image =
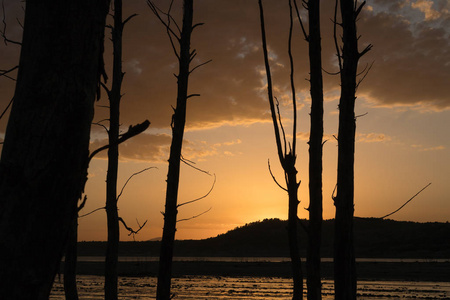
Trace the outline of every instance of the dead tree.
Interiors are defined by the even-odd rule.
[[[309,48],[311,109],[310,118],[309,162],[309,194],[310,202],[308,210],[309,214],[309,221],[306,229],[308,240],[306,269],[307,267],[307,296],[309,300],[314,300],[321,299],[321,284],[320,257],[322,222],[322,204],[323,200],[322,189],[322,180],[323,132],[323,86],[321,48],[320,7],[320,0],[303,0],[303,6],[308,10],[308,17],[309,33],[307,34],[302,23],[296,1],[294,1],[298,19],[300,24]]]
[[[297,114],[294,81],[294,76],[293,61],[291,51],[292,29],[292,8],[291,1],[289,1],[290,15],[289,43],[288,48],[291,69],[290,80],[292,93],[293,109],[293,133],[292,144],[289,142],[289,151],[288,153],[286,138],[282,123],[278,105],[274,100],[271,74],[268,55],[264,19],[264,15],[262,1],[259,0],[260,19],[263,49],[268,88],[268,96],[275,135],[278,155],[280,163],[284,172],[287,189],[277,183],[280,187],[288,193],[288,236],[290,255],[292,267],[294,289],[292,300],[303,299],[303,278],[299,248],[298,235],[298,206],[299,202],[298,197],[298,189],[301,182],[297,182],[297,171],[295,166],[296,160],[296,132]],[[282,135],[279,132],[281,127]],[[275,177],[271,174],[275,181]]]
[[[93,116],[93,106],[100,76],[103,70],[102,57],[105,20],[108,9],[108,0],[57,1],[53,0],[27,1],[25,16],[25,23],[16,89],[5,138],[0,165],[0,293],[4,299],[48,299],[55,275],[58,269],[72,221],[76,216],[76,204],[80,197],[86,180],[90,129]]]
[[[169,13],[164,14],[150,1],[146,1],[152,11],[164,25],[168,33],[173,50],[178,60],[179,66],[179,70],[176,76],[177,80],[177,99],[171,124],[172,134],[172,139],[169,158],[169,166],[167,180],[166,198],[164,216],[164,225],[161,246],[159,265],[157,291],[156,298],[160,300],[167,300],[171,298],[171,283],[173,251],[176,228],[178,208],[178,194],[182,146],[184,131],[186,120],[187,99],[194,96],[200,96],[197,94],[188,95],[188,87],[189,77],[192,72],[199,67],[209,62],[209,61],[190,69],[190,64],[196,55],[196,51],[190,49],[191,35],[194,29],[203,23],[193,24],[193,0],[183,0],[183,18],[181,30],[170,14],[170,9],[174,1],[170,3]],[[174,21],[176,29],[173,31],[171,25]],[[161,13],[167,17],[167,22],[163,19]]]
[[[340,0],[341,23],[337,25],[336,15],[339,0],[336,0],[335,15],[335,41],[340,71],[341,91],[339,107],[338,152],[337,183],[334,204],[336,208],[335,221],[334,277],[335,285],[335,298],[339,300],[356,299],[356,289],[357,285],[353,233],[354,201],[354,164],[356,119],[354,110],[355,106],[357,83],[357,72],[359,59],[371,49],[372,45],[368,45],[362,52],[358,52],[358,39],[356,25],[357,18],[366,2],[358,5],[357,0]],[[336,25],[342,26],[342,52],[337,42]]]
[[[106,300],[118,300],[118,275],[117,271],[118,259],[118,250],[120,235],[119,226],[117,187],[119,149],[120,127],[120,116],[121,88],[124,75],[122,68],[122,36],[125,23],[136,15],[132,15],[123,22],[122,15],[122,0],[114,0],[113,12],[114,25],[108,26],[111,30],[113,49],[113,67],[112,86],[110,90],[103,84],[109,99],[109,109],[110,111],[108,136],[109,140],[108,159],[108,167],[106,183],[106,202],[107,226],[108,237],[105,258],[105,286],[104,288]]]

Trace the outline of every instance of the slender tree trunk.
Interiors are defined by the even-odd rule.
[[[297,171],[294,165],[292,165],[287,173],[288,178],[287,182],[288,188],[289,201],[288,208],[288,235],[291,264],[293,279],[294,288],[293,289],[293,295],[292,299],[295,300],[303,299],[303,274],[302,270],[300,253],[298,229],[298,206],[299,202],[298,197],[298,185],[296,177]]]
[[[64,265],[64,288],[66,300],[79,300],[78,296],[76,280],[77,254],[77,241],[78,233],[77,235],[78,225],[78,217],[73,218],[66,247]]]
[[[108,8],[108,0],[81,0],[77,1],[49,0],[29,0],[26,5],[25,22],[18,77],[13,105],[8,124],[0,165],[0,294],[3,299],[48,299],[55,275],[64,251],[70,227],[76,215],[76,205],[86,181],[90,128],[93,115],[93,106],[102,67],[101,62],[105,21]]]
[[[356,269],[353,239],[354,193],[354,168],[355,134],[356,127],[354,110],[355,102],[357,67],[360,54],[358,52],[356,29],[356,25],[355,0],[340,0],[340,7],[342,19],[343,37],[343,42],[342,59],[343,63],[341,71],[341,93],[339,105],[338,153],[337,192],[334,202],[336,208],[335,225],[335,251],[334,255],[335,289],[335,298],[339,300],[356,299]]]
[[[190,73],[189,66],[191,58],[190,49],[190,43],[192,30],[193,14],[193,0],[184,0],[183,11],[183,23],[180,41],[179,64],[177,99],[177,103],[172,118],[172,139],[169,160],[169,166],[167,178],[166,200],[164,218],[164,224],[160,255],[157,290],[157,300],[167,300],[171,298],[170,292],[171,288],[172,264],[174,242],[175,238],[177,214],[177,202],[180,172],[180,163],[182,146],[186,117],[186,109],[188,94],[188,81]]]
[[[109,137],[108,162],[108,167],[106,185],[106,207],[108,236],[105,260],[105,300],[118,300],[118,273],[117,269],[118,261],[118,251],[120,235],[119,228],[117,189],[118,165],[119,148],[118,141],[119,137],[120,117],[121,86],[123,77],[122,66],[122,35],[123,31],[122,14],[122,0],[114,0],[114,25],[112,29],[113,55],[113,77],[112,88],[108,93],[110,105],[110,124],[108,133]]]
[[[293,25],[292,8],[290,0],[289,0],[290,18],[290,24],[288,46],[288,52],[290,60],[290,68],[291,70],[290,79],[293,101],[293,139],[290,145],[290,150],[287,154],[286,138],[284,134],[284,130],[282,130],[283,135],[284,149],[282,145],[282,141],[279,127],[283,128],[281,122],[278,125],[277,112],[274,101],[271,74],[267,48],[267,44],[265,30],[264,15],[262,1],[258,1],[259,7],[261,31],[265,67],[268,85],[268,98],[270,107],[276,142],[278,155],[280,163],[284,171],[287,189],[283,188],[288,194],[288,238],[293,280],[293,300],[298,300],[303,298],[303,275],[301,265],[301,260],[299,248],[298,231],[298,203],[299,205],[298,194],[297,171],[295,167],[296,159],[296,130],[297,118],[296,103],[294,81],[294,70],[291,50],[292,32]]]
[[[320,0],[308,0],[309,27],[309,34],[308,38],[309,46],[311,101],[311,116],[309,151],[309,194],[310,198],[309,211],[308,239],[307,258],[307,276],[308,300],[317,300],[321,299],[321,273],[320,269],[321,257],[320,251],[321,247],[322,219],[322,155],[323,151],[322,147],[323,133],[323,85],[322,72],[321,49],[320,14]]]

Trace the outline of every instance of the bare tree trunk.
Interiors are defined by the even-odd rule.
[[[0,166],[0,293],[3,299],[48,299],[55,275],[64,251],[70,227],[76,215],[76,204],[81,194],[86,180],[90,129],[93,113],[93,105],[102,68],[101,62],[105,21],[108,5],[107,0],[82,0],[76,1],[48,0],[30,1],[26,4],[25,23],[17,84],[4,144]]]
[[[183,11],[183,24],[180,39],[179,66],[177,98],[177,102],[172,119],[172,139],[169,160],[169,166],[167,178],[166,200],[164,218],[164,224],[160,255],[157,290],[157,300],[166,300],[170,299],[173,251],[175,237],[177,217],[177,202],[180,172],[180,163],[182,146],[186,117],[186,110],[188,94],[188,82],[190,73],[189,66],[191,58],[190,47],[191,34],[193,29],[193,0],[184,0]]]
[[[362,53],[358,53],[358,40],[356,28],[356,19],[365,2],[358,7],[354,0],[340,0],[340,7],[343,33],[342,64],[340,60],[341,93],[339,105],[338,155],[337,186],[337,191],[334,203],[336,208],[335,225],[335,241],[334,262],[335,298],[341,300],[356,299],[356,288],[357,282],[353,235],[354,195],[354,163],[356,120],[354,111],[355,105],[357,82],[356,82],[358,62],[360,57],[371,48],[370,44]]]
[[[321,299],[321,273],[320,269],[321,257],[320,252],[321,244],[322,222],[322,155],[323,151],[322,147],[323,133],[323,86],[322,71],[321,48],[320,13],[320,0],[309,0],[307,4],[309,19],[309,34],[308,38],[309,46],[311,101],[311,116],[309,151],[309,194],[310,198],[309,211],[308,239],[307,258],[307,294],[308,300],[317,300]]]
[[[122,14],[122,0],[114,0],[114,25],[112,29],[113,57],[113,72],[112,87],[108,94],[110,106],[109,130],[108,133],[109,138],[108,161],[108,167],[106,183],[106,203],[107,225],[108,236],[105,260],[105,300],[118,300],[118,273],[117,269],[118,261],[118,251],[120,235],[117,201],[117,186],[118,166],[119,146],[118,141],[119,137],[121,88],[122,80],[124,75],[122,71],[122,35],[123,31]]]
[[[287,189],[276,183],[288,193],[288,237],[293,279],[293,300],[298,300],[303,298],[303,275],[301,267],[301,260],[299,248],[298,231],[298,206],[299,202],[298,197],[298,188],[300,183],[297,183],[297,171],[295,166],[296,160],[296,132],[297,116],[295,92],[294,81],[294,70],[291,49],[292,34],[293,22],[291,1],[289,0],[290,16],[290,26],[289,33],[288,50],[290,61],[290,71],[291,69],[290,79],[293,102],[293,133],[292,144],[289,144],[289,152],[287,152],[286,138],[283,127],[281,123],[281,117],[278,108],[278,102],[276,109],[273,93],[271,73],[268,55],[264,19],[264,15],[262,1],[259,0],[260,20],[263,49],[264,58],[268,87],[268,97],[275,136],[279,160],[284,172]],[[283,138],[280,133],[280,126],[282,130]],[[284,148],[282,144],[282,138],[284,142]],[[277,119],[278,112],[279,122]]]
[[[78,296],[76,280],[77,254],[77,239],[78,221],[78,217],[73,218],[66,247],[64,265],[64,288],[66,300],[79,300]]]

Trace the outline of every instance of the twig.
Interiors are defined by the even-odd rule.
[[[118,219],[129,232],[128,236],[134,235],[133,236],[133,241],[135,237],[135,234],[139,234],[137,233],[146,225],[147,221],[147,220],[142,224],[144,225],[139,225],[139,223],[136,218],[136,220],[138,224],[139,228],[136,230],[135,230],[128,226],[127,225],[124,220],[120,217]]]
[[[341,73],[342,69],[342,63],[341,56],[337,39],[337,14],[338,4],[338,0],[336,0],[335,3],[334,16],[333,25],[333,34],[336,52],[338,58],[339,70]]]
[[[104,209],[106,209],[106,207],[101,207],[99,208],[98,208],[90,212],[80,216],[78,217],[81,218],[87,216],[97,211]]]
[[[77,211],[78,212],[79,212],[83,209],[85,205],[87,200],[87,196],[85,195],[80,205],[78,206]]]
[[[196,66],[191,70],[188,72],[191,73],[195,71],[195,70],[213,61],[212,60],[212,59],[209,60]]]
[[[299,10],[297,5],[297,1],[295,0],[293,0],[296,12],[301,28],[306,41],[309,42],[309,36],[307,34],[303,24],[302,20],[300,16]]]
[[[271,169],[270,164],[270,160],[268,160],[268,167],[270,174],[272,177],[275,183],[283,190],[287,192],[288,192],[288,190],[279,184],[272,172]]]
[[[12,77],[7,75],[9,73],[19,68],[17,67],[19,66],[16,66],[8,70],[0,70],[0,77],[3,76],[11,80],[16,81],[16,79]]]
[[[156,167],[150,167],[146,168],[142,170],[131,175],[127,180],[123,186],[118,196],[117,197],[117,201],[118,201],[122,194],[125,188],[128,183],[132,178],[133,177],[142,173],[148,170],[153,169],[159,169]]]
[[[6,31],[7,27],[6,18],[5,12],[4,1],[2,1],[2,7],[3,17],[2,21],[3,25],[3,30],[0,31],[0,33],[3,38],[5,44],[6,46],[8,42],[14,44],[19,45],[23,45],[21,44],[23,43],[8,39],[6,35]],[[19,21],[19,25],[21,25],[20,23]]]
[[[135,136],[141,133],[147,129],[151,123],[147,120],[142,123],[134,126],[130,126],[127,132],[125,133],[118,139],[117,144],[118,145],[124,142],[130,138]],[[88,162],[90,162],[94,156],[100,152],[109,148],[113,145],[109,144],[104,146],[103,146],[95,150],[90,154]]]
[[[412,197],[401,206],[401,207],[394,211],[384,216],[379,218],[379,219],[383,219],[394,214],[400,210],[405,206],[417,196],[424,190],[431,185],[431,182],[430,182]]]
[[[198,217],[202,215],[207,213],[208,212],[213,208],[211,206],[209,209],[197,215],[193,216],[192,217],[183,219],[177,220],[177,224],[179,222],[186,221],[197,218]]]
[[[216,181],[216,176],[214,173],[214,180],[212,185],[209,191],[204,195],[196,199],[185,202],[177,205],[177,208],[185,205],[193,203],[205,198],[211,193],[214,188]]]
[[[206,174],[210,176],[213,176],[207,171],[206,171],[194,166],[193,164],[195,164],[195,163],[186,159],[181,155],[180,160],[180,161],[184,163],[190,167],[196,170]]]
[[[14,97],[10,100],[10,101],[9,103],[0,116],[0,120],[2,118],[7,111],[8,109],[11,105],[13,103]]]

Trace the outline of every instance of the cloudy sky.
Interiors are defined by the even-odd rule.
[[[358,89],[356,109],[357,118],[355,177],[355,215],[362,217],[380,217],[396,209],[428,183],[433,184],[392,218],[420,222],[449,221],[450,215],[450,3],[446,0],[369,0],[358,22],[360,50],[370,43],[375,47],[360,61],[360,70],[373,63],[370,72]],[[194,31],[192,45],[199,52],[192,66],[211,60],[212,62],[196,70],[190,78],[190,93],[202,94],[189,100],[183,156],[218,179],[209,197],[179,209],[179,219],[189,218],[210,209],[205,215],[178,224],[177,239],[210,237],[246,223],[267,218],[287,218],[287,195],[275,185],[268,171],[267,160],[271,162],[272,170],[282,181],[282,174],[277,158],[266,93],[257,0],[196,0],[194,10],[194,21],[206,23]],[[126,25],[124,40],[124,68],[126,72],[121,115],[123,129],[147,119],[151,122],[150,128],[143,134],[121,146],[119,185],[123,185],[129,176],[145,168],[156,167],[134,177],[128,184],[119,202],[120,214],[130,226],[137,226],[136,221],[149,223],[135,239],[147,240],[161,235],[164,205],[172,107],[175,103],[177,63],[164,29],[142,0],[125,1],[126,14],[140,14]],[[288,21],[288,2],[265,0],[267,35],[275,86],[275,94],[280,100],[284,126],[292,127],[287,53]],[[298,160],[297,167],[301,181],[299,217],[306,219],[308,202],[308,149],[310,100],[309,95],[307,45],[296,20],[294,47],[295,70],[299,120]],[[335,139],[338,125],[339,76],[324,74],[325,100],[324,195],[324,219],[334,218],[334,208],[331,195],[336,182],[337,146]],[[104,206],[106,167],[105,156],[100,156],[91,163],[86,191],[89,200],[82,214]],[[184,165],[181,173],[180,202],[192,200],[207,193],[215,178]],[[322,4],[322,39],[324,69],[330,73],[336,72],[337,63],[332,32],[333,0],[324,0]],[[103,210],[80,219],[80,240],[106,240],[106,218]],[[24,18],[19,1],[6,0],[5,5],[8,38],[20,40],[21,30],[16,21]],[[0,45],[0,69],[8,69],[17,64],[19,49],[15,44]],[[0,106],[5,107],[13,95],[15,82],[0,77]],[[101,126],[92,126],[92,150],[105,143],[106,135]],[[95,121],[107,118],[106,99],[102,99],[96,108]],[[174,15],[179,21],[181,1],[175,0]],[[7,115],[0,122],[0,137],[3,138],[7,120]],[[106,47],[106,63],[110,65],[112,48]],[[163,10],[167,9],[167,1],[156,1]],[[133,239],[123,231],[122,240]]]

